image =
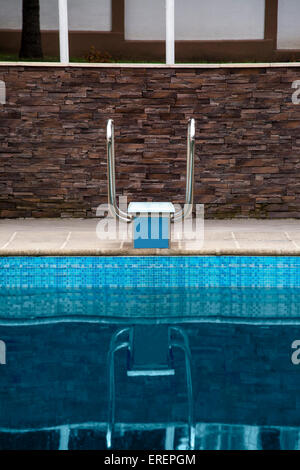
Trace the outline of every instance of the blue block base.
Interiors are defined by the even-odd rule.
[[[169,248],[170,226],[169,228],[170,221],[169,217],[135,217],[133,224],[133,246],[140,249],[145,248]]]

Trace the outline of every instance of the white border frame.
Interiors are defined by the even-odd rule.
[[[165,0],[166,18],[166,65],[175,65],[175,0]],[[60,55],[60,63],[65,64],[69,64],[69,49],[68,26],[68,7],[67,0],[58,0],[59,20],[59,33]]]

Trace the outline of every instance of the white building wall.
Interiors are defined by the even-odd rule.
[[[264,39],[264,33],[265,5],[265,0],[175,0],[176,10],[176,39],[181,40],[198,40],[251,39]]]
[[[69,30],[107,31],[111,31],[111,0],[68,0],[69,24]],[[0,0],[0,29],[21,29],[22,17],[22,0]],[[40,13],[41,29],[48,30],[54,30],[58,29],[58,0],[40,0]]]
[[[278,0],[278,36],[277,47],[280,49],[300,49],[300,0]]]
[[[234,39],[264,39],[265,0],[175,0],[175,34],[177,40],[211,40]],[[125,38],[131,40],[163,40],[165,36],[165,0],[125,0]]]
[[[125,0],[125,39],[132,40],[161,40],[165,39],[165,0]]]
[[[22,11],[22,0],[0,0],[0,29],[20,29],[21,25]]]

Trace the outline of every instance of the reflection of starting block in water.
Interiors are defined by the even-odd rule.
[[[106,438],[107,448],[111,450],[115,424],[116,392],[115,373],[115,356],[118,351],[127,349],[127,355],[128,359],[127,368],[127,377],[133,377],[174,376],[175,372],[173,354],[173,349],[178,348],[183,351],[185,360],[186,378],[188,414],[189,449],[194,450],[195,444],[194,406],[193,395],[191,365],[191,352],[187,335],[184,330],[178,327],[165,324],[147,324],[145,323],[121,329],[114,334],[111,339],[108,355],[108,418]]]
[[[149,325],[135,325],[130,338],[130,344],[128,362],[127,374],[129,377],[138,376],[151,376],[174,375],[175,373],[172,363],[171,349],[169,342],[169,330],[168,325],[154,325],[149,328]]]
[[[134,248],[169,248],[170,242],[170,222],[171,214],[175,214],[175,209],[172,203],[164,202],[134,202],[129,204],[128,211],[133,217],[133,244]]]

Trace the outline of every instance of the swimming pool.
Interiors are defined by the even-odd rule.
[[[159,349],[159,329],[179,328],[187,337],[191,354],[195,435],[195,448],[210,449],[300,448],[299,411],[300,367],[291,362],[292,342],[300,337],[300,257],[202,256],[158,257],[0,257],[0,339],[6,343],[6,365],[0,365],[0,448],[106,448],[108,398],[107,357],[113,335],[124,329],[145,328],[150,337],[153,330],[153,348]],[[188,407],[185,379],[186,367],[183,353],[179,349],[173,351],[174,376],[127,376],[128,360],[125,350],[118,352],[116,363],[116,424],[114,434],[114,448],[134,449],[142,447],[148,449],[185,448],[188,438]]]

